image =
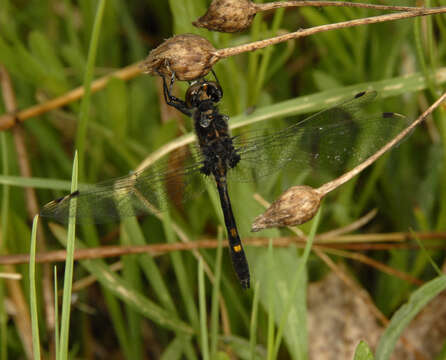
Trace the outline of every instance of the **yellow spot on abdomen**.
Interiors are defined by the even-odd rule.
[[[237,245],[233,247],[233,250],[238,253],[238,251],[239,253],[242,249],[240,245]]]
[[[230,232],[232,236],[232,237],[236,237],[237,236],[237,232],[235,228],[231,228],[230,231]]]

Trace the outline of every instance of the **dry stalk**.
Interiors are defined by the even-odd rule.
[[[26,353],[32,353],[32,343],[31,339],[32,337],[29,312],[25,303],[19,286],[14,285],[9,280],[7,284],[12,297],[17,306],[17,313],[16,320]],[[43,267],[43,294],[45,309],[45,319],[49,330],[53,331],[55,326],[54,319],[54,308],[51,272],[49,265],[46,263]],[[12,131],[21,175],[25,177],[32,177],[31,169],[28,154],[25,143],[25,135],[23,129],[19,126],[15,126]],[[0,78],[2,93],[7,112],[15,112],[17,108],[17,104],[15,94],[9,74],[4,66],[0,64]],[[28,215],[30,219],[38,212],[38,204],[35,190],[31,188],[25,188],[25,197]],[[37,230],[39,247],[45,251],[46,247],[44,234],[40,226]]]
[[[336,264],[329,256],[322,252],[320,255],[321,258],[330,269],[351,289],[359,298],[363,299],[370,308],[375,317],[385,326],[389,321],[385,316],[376,306],[373,302],[368,293],[353,280],[342,270]]]
[[[374,209],[364,216],[344,227],[315,236],[314,249],[315,253],[322,259],[324,259],[322,251],[332,253],[341,256],[359,261],[374,267],[379,270],[398,277],[419,286],[423,283],[416,278],[392,268],[362,254],[346,252],[347,251],[337,250],[337,246],[329,246],[332,245],[336,245],[334,243],[326,240],[332,237],[336,238],[336,241],[339,241],[339,234],[344,234],[347,232],[354,231],[366,224],[373,219],[378,210]],[[296,235],[302,239],[306,239],[306,235],[302,236],[302,232],[296,228],[291,229]],[[359,245],[366,245],[364,244],[353,244],[353,246],[344,243],[343,249],[355,249]],[[267,202],[258,195],[255,198],[266,207],[270,206]],[[358,238],[358,235],[346,235],[343,240],[341,235],[341,243],[348,237],[351,241],[354,237]],[[371,247],[376,250],[376,245]],[[365,235],[360,235],[359,238],[363,237]],[[404,238],[404,242],[408,238]]]
[[[358,296],[364,300],[375,316],[382,324],[386,325],[389,321],[381,311],[376,307],[366,290],[358,286],[353,279],[334,262],[326,253],[327,252],[335,253],[336,255],[348,257],[376,268],[381,271],[393,276],[398,277],[414,284],[421,284],[420,280],[400,271],[361,254],[351,253],[328,248],[324,246],[314,243],[312,249],[317,256]],[[403,338],[402,339],[405,346],[412,351],[416,352],[414,346]],[[296,234],[299,234],[296,228],[290,228],[290,230]],[[277,245],[275,238],[274,245]]]
[[[4,281],[8,289],[9,296],[15,307],[15,311],[12,317],[16,325],[18,334],[21,340],[27,359],[33,359],[33,354],[32,331],[30,314],[28,310],[29,307],[22,289],[18,281],[10,279],[3,280]],[[15,272],[15,268],[10,265],[5,265],[3,270],[9,272]]]
[[[83,97],[85,92],[83,86],[80,86],[59,97],[52,99],[41,104],[35,105],[20,111],[10,111],[6,114],[0,115],[0,131],[9,129],[17,123],[20,123],[30,118],[38,116],[52,110],[62,107]],[[136,63],[121,69],[108,75],[102,77],[92,82],[91,87],[91,92],[94,93],[104,88],[110,79],[114,77],[125,80],[133,78],[141,73],[140,63]]]
[[[338,7],[345,7],[364,8],[378,10],[401,11],[410,11],[419,9],[423,9],[420,7],[398,6],[385,5],[362,3],[353,2],[335,1],[282,1],[278,2],[273,2],[261,4],[261,3],[255,5],[258,11],[266,11],[283,7]]]
[[[331,6],[338,7],[347,7],[364,8],[378,10],[403,11],[410,11],[422,8],[417,7],[391,6],[361,3],[337,1],[280,1],[261,4],[254,3],[250,0],[213,0],[205,14],[197,20],[193,22],[194,26],[208,29],[214,31],[226,32],[230,33],[244,31],[251,25],[254,18],[257,13],[281,8],[298,7],[327,7]]]
[[[32,174],[28,153],[25,142],[25,134],[22,126],[15,126],[12,131],[21,175],[24,177],[31,178]],[[47,325],[50,330],[53,330],[55,325],[54,320],[54,308],[52,279],[51,270],[48,266],[43,266],[43,294],[45,306],[45,310]],[[15,93],[13,89],[11,79],[8,72],[4,66],[0,66],[0,74],[4,100],[6,108],[8,112],[15,112],[17,108]],[[39,208],[36,193],[33,188],[25,188],[25,195],[28,217],[30,220],[39,212]],[[41,227],[38,227],[37,232],[38,245],[44,252],[46,249],[46,240]]]
[[[326,238],[323,233],[315,236],[315,246],[325,249],[357,249],[360,244],[362,249],[369,250],[387,250],[390,248],[420,248],[417,244],[406,243],[415,237],[421,240],[436,240],[434,239],[446,240],[446,232],[431,233],[395,233],[373,234],[354,234],[337,236],[330,238]],[[214,239],[205,239],[202,240],[184,243],[165,243],[142,245],[120,246],[104,246],[92,248],[76,249],[74,256],[75,260],[106,258],[146,253],[152,256],[157,256],[175,251],[193,251],[199,249],[214,249],[218,247],[218,241]],[[36,263],[60,262],[65,261],[66,254],[66,250],[54,250],[56,251],[39,252],[36,257]],[[20,254],[0,255],[0,265],[8,265],[25,264],[29,263],[29,253]],[[288,247],[292,245],[301,246],[305,245],[306,237],[296,236],[290,237],[281,237],[275,238],[273,246],[278,247]],[[269,238],[259,237],[244,238],[244,242],[249,246],[260,247],[268,246]],[[223,247],[228,247],[227,243],[223,241]],[[323,241],[318,240],[323,237]],[[429,244],[425,246],[430,248]]]
[[[352,27],[356,26],[372,24],[423,16],[438,14],[446,12],[446,7],[440,7],[436,8],[415,10],[406,12],[376,16],[336,23],[318,26],[307,29],[302,29],[295,32],[283,35],[238,46],[217,50],[212,54],[219,59],[225,58],[247,52],[253,51],[284,42],[289,40],[293,40],[304,37],[327,31]]]
[[[352,279],[338,266],[334,263],[330,257],[323,253],[321,253],[321,259],[323,259],[326,264],[352,291],[366,303],[369,308],[376,318],[380,321],[382,325],[386,326],[390,322],[387,318],[376,306],[367,291],[361,287]],[[403,336],[401,336],[401,340],[406,349],[413,353],[417,360],[427,360],[417,349],[413,344],[406,339],[403,334]]]
[[[446,12],[446,7],[426,9],[422,8],[415,10],[365,18],[330,24],[315,27],[307,29],[301,29],[295,32],[230,48],[219,49],[215,49],[211,43],[203,37],[192,34],[186,34],[178,35],[168,39],[156,48],[151,51],[142,65],[144,72],[153,75],[161,75],[169,77],[174,75],[179,80],[193,81],[207,75],[213,66],[221,59],[243,53],[257,50],[283,42],[296,39],[331,30],[341,29],[355,26],[371,24],[411,18],[414,17],[438,14]]]
[[[369,223],[377,215],[378,211],[377,209],[373,209],[363,216],[352,223],[342,227],[329,231],[319,235],[317,239],[318,243],[324,242],[324,239],[329,239],[335,237],[340,236],[347,233],[353,232]]]
[[[400,13],[380,16],[325,25],[303,30],[269,39],[260,41],[231,48],[216,50],[212,50],[210,63],[203,67],[207,69],[209,65],[214,65],[219,59],[249,51],[253,51],[259,49],[285,41],[308,36],[317,33],[325,31],[361,25],[402,19],[411,17],[431,15],[446,12],[446,7],[420,10],[416,10],[405,13]],[[83,87],[79,87],[61,96],[56,98],[20,111],[8,113],[0,116],[0,131],[8,129],[12,127],[18,122],[22,122],[32,117],[37,116],[66,105],[79,99],[84,95],[84,91]],[[146,66],[147,58],[145,62],[130,65],[111,74],[98,79],[93,82],[91,88],[92,93],[98,91],[105,87],[108,81],[112,77],[116,77],[125,80],[131,79],[141,73],[143,67],[147,73],[157,74]],[[164,65],[172,67],[170,63],[173,60],[166,57]],[[201,75],[205,76],[207,71]]]
[[[314,244],[312,249],[319,258],[351,289],[358,296],[363,299],[377,319],[384,325],[387,325],[389,321],[385,315],[377,308],[367,291],[363,288],[357,285],[357,283],[330,258],[319,246]],[[386,272],[389,270],[389,266],[380,263],[374,260],[366,263],[374,268],[377,264],[381,264],[380,271]],[[402,336],[401,339],[406,347],[418,355],[418,353],[412,344]],[[398,277],[401,275],[399,271],[392,269],[391,275]],[[367,259],[360,257],[356,257],[355,260],[362,262]],[[405,280],[409,281],[405,273]],[[289,229],[294,232],[294,227]]]
[[[325,248],[318,248],[326,253],[329,253],[346,258],[358,261],[373,267],[378,270],[387,274],[397,277],[406,281],[414,285],[420,286],[425,282],[404,272],[397,269],[391,267],[385,264],[375,260],[363,254],[355,252],[350,252],[339,249]]]
[[[426,110],[412,123],[408,127],[402,131],[373,155],[357,166],[348,172],[344,174],[338,178],[323,185],[316,190],[323,196],[345,183],[358,174],[366,168],[372,164],[393,147],[403,140],[407,136],[412,132],[412,130],[427,118],[446,98],[446,92],[439,98]]]
[[[12,272],[14,273],[6,272],[0,272],[0,279],[15,280],[22,280],[23,278],[23,277],[20,273]]]
[[[428,117],[446,98],[446,93],[439,98],[411,124],[366,160],[351,170],[345,173],[341,176],[327,183],[316,189],[306,186],[294,186],[287,190],[261,215],[256,218],[252,225],[252,231],[258,231],[266,228],[297,225],[301,224],[311,219],[316,213],[320,206],[321,201],[325,195],[334,190],[357,175],[366,168],[372,164],[411,133],[413,129]]]

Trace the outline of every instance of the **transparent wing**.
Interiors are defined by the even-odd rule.
[[[372,101],[376,96],[376,92],[364,92],[350,100],[317,113],[296,124],[285,129],[271,133],[259,131],[250,132],[234,138],[234,145],[242,158],[236,167],[230,170],[228,176],[230,180],[245,181],[252,181],[276,172],[281,169],[294,169],[300,172],[310,170],[317,174],[318,181],[322,181],[322,172],[335,176],[356,165],[371,155],[388,141],[409,123],[400,114],[384,113],[370,116],[363,113],[363,107]],[[204,160],[199,156],[194,157],[177,155],[167,157],[156,165],[124,177],[111,180],[81,189],[77,192],[49,203],[42,209],[41,216],[49,217],[61,222],[67,222],[76,200],[76,217],[78,222],[92,221],[97,223],[108,222],[124,217],[156,212],[172,199],[185,199],[205,188],[203,182],[210,178],[200,172]]]
[[[332,176],[336,176],[360,163],[370,156],[408,125],[408,121],[401,115],[393,113],[382,113],[368,116],[363,110],[364,106],[370,103],[376,96],[376,92],[371,91],[358,94],[352,99],[319,112],[288,128],[272,133],[263,133],[256,131],[238,136],[234,140],[234,145],[241,156],[241,160],[234,169],[230,169],[230,179],[237,181],[250,181],[254,178],[258,180],[265,176],[278,171],[287,169],[301,171],[307,171],[311,174],[316,174],[317,181],[323,181],[322,173],[326,173]]]
[[[161,161],[156,165],[123,177],[109,180],[95,185],[87,186],[74,193],[53,201],[45,205],[41,212],[41,217],[48,217],[63,223],[67,222],[70,216],[75,215],[78,223],[86,222],[103,223],[113,221],[125,217],[157,212],[164,208],[167,203],[178,198],[184,199],[203,188],[202,184],[206,177],[200,171],[202,163],[199,157],[194,160],[189,156],[175,156]]]

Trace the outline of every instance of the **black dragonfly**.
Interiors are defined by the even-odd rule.
[[[41,210],[41,215],[65,223],[74,213],[78,222],[109,222],[124,217],[152,213],[164,207],[166,201],[178,195],[184,196],[193,192],[189,188],[204,188],[203,181],[213,177],[217,188],[228,236],[230,253],[234,269],[243,288],[247,289],[250,285],[249,267],[237,228],[228,192],[228,181],[251,181],[291,166],[303,171],[310,169],[318,171],[330,167],[339,172],[356,165],[367,158],[409,123],[401,115],[394,113],[367,114],[362,109],[376,97],[376,91],[360,92],[351,99],[328,108],[286,128],[271,133],[263,130],[253,131],[231,137],[228,125],[229,117],[219,112],[218,105],[224,95],[216,76],[214,81],[201,79],[191,83],[183,100],[172,95],[173,75],[169,84],[163,76],[163,90],[166,103],[193,119],[195,131],[198,141],[186,163],[183,156],[166,157],[154,165],[126,176],[82,188],[73,193],[50,202]],[[76,203],[70,201],[76,197]]]

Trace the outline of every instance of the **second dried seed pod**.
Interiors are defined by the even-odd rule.
[[[225,32],[229,33],[243,31],[250,26],[256,13],[256,6],[249,0],[214,0],[210,5],[206,14],[201,17],[197,20],[193,22],[194,26],[216,31]]]

